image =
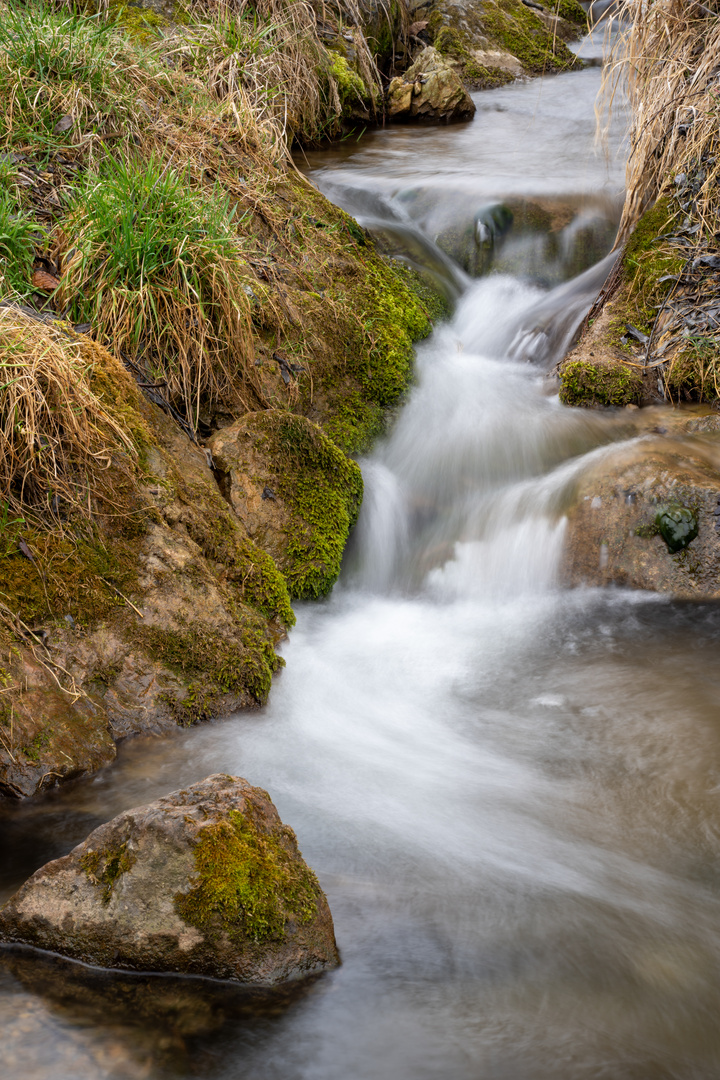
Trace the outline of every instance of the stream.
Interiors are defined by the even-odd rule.
[[[362,464],[367,494],[339,584],[326,602],[297,606],[298,622],[283,650],[287,663],[265,708],[166,736],[128,740],[111,769],[33,801],[0,807],[0,901],[10,895],[36,867],[64,853],[116,813],[219,771],[240,775],[268,790],[328,895],[343,963],[336,972],[279,994],[249,994],[229,985],[156,976],[113,976],[25,950],[0,953],[0,1025],[3,1080],[171,1080],[184,1076],[223,1080],[716,1080],[720,1073],[720,609],[622,589],[562,589],[557,582],[564,541],[563,497],[570,481],[619,440],[635,437],[630,420],[561,407],[544,373],[564,349],[604,278],[621,203],[624,167],[622,102],[617,108],[604,150],[594,140],[598,66],[476,94],[476,119],[461,127],[382,129],[305,158],[302,165],[326,194],[356,214],[392,252],[435,279],[455,306],[453,317],[417,348],[417,382],[388,436]],[[585,56],[600,56],[600,42],[586,40]]]

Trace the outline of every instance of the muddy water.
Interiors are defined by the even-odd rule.
[[[655,596],[615,590],[562,590],[555,584],[562,553],[564,492],[574,476],[615,442],[634,438],[631,420],[568,411],[547,393],[541,369],[563,345],[568,305],[579,318],[590,287],[587,277],[548,292],[532,256],[524,273],[499,272],[471,281],[458,270],[458,303],[453,319],[418,350],[418,383],[389,437],[363,465],[368,493],[341,583],[327,602],[301,607],[268,708],[165,738],[129,741],[107,772],[31,804],[3,807],[0,891],[7,896],[39,864],[62,853],[115,813],[219,770],[237,773],[268,789],[329,895],[344,964],[337,972],[283,996],[249,997],[228,986],[185,980],[115,977],[23,952],[0,954],[0,1021],[4,1077],[23,1080],[197,1076],[221,1080],[710,1080],[720,1075],[720,611],[712,605],[682,605]],[[618,166],[595,154],[591,138],[598,70],[486,93],[475,121],[464,130],[379,132],[332,168],[337,199],[343,173],[374,196],[413,151],[425,185],[438,192],[458,172],[469,178],[465,199],[472,214],[471,138],[490,146],[486,116],[498,102],[511,129],[522,113],[538,176],[550,176],[546,192],[582,197],[618,183]],[[493,179],[478,159],[477,198],[505,198],[518,177],[514,139],[492,145]],[[434,252],[433,230],[408,215],[403,224]],[[330,155],[309,162],[321,185],[327,184]],[[552,96],[555,120],[573,114],[576,125],[545,122],[542,110]]]

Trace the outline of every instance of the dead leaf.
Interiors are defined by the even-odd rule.
[[[32,278],[32,284],[35,289],[46,292],[52,292],[59,287],[60,283],[59,279],[53,275],[41,269],[34,270]]]
[[[18,548],[22,555],[29,560],[34,564],[35,562],[35,558],[31,550],[28,545],[23,539],[19,539],[18,544]]]
[[[411,24],[409,28],[409,34],[414,36],[427,28],[428,24],[428,20],[423,20],[421,21],[417,21]]]
[[[56,125],[54,129],[54,134],[59,134],[68,131],[73,127],[74,123],[72,116],[68,114],[61,118],[61,119]]]

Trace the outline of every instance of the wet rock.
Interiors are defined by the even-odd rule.
[[[93,965],[124,970],[192,974],[268,986],[332,968],[339,963],[330,910],[314,875],[301,858],[293,830],[283,825],[267,793],[238,778],[216,774],[199,783],[122,814],[97,829],[67,856],[42,866],[0,911],[0,941],[34,946]]]
[[[219,492],[202,450],[193,444],[158,410],[148,407],[159,442],[148,449],[148,467],[162,483],[152,498],[151,524],[135,543],[136,581],[125,589],[108,616],[90,626],[57,619],[43,643],[22,639],[2,654],[0,677],[5,692],[0,698],[0,795],[25,798],[56,784],[94,772],[115,760],[117,740],[140,733],[156,733],[265,702],[279,661],[273,647],[293,617],[283,577],[268,555],[257,549]]]
[[[581,479],[569,510],[565,555],[565,579],[568,584],[616,585],[667,592],[686,598],[720,598],[720,539],[714,517],[720,495],[720,443],[705,436],[691,440],[651,438],[613,449]]]
[[[691,508],[672,503],[658,511],[655,521],[661,535],[671,553],[676,553],[686,548],[698,535],[698,525],[697,516]]]
[[[444,123],[469,119],[475,114],[475,106],[450,62],[444,58],[433,47],[427,47],[403,75],[392,80],[387,91],[387,114],[391,120],[421,120]]]

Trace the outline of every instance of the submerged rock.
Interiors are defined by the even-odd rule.
[[[476,111],[474,103],[465,89],[451,62],[446,59],[434,48],[427,46],[401,77],[394,78],[390,83],[387,94],[387,115],[392,120],[424,120],[434,122],[448,122],[470,119]]]
[[[0,909],[0,940],[34,946],[94,965],[125,970],[193,974],[268,986],[332,968],[339,963],[331,913],[316,878],[301,857],[293,830],[283,825],[267,793],[239,778],[216,774],[199,783],[122,814],[98,829],[66,856],[45,865]]]
[[[688,507],[676,504],[672,504],[661,509],[656,516],[655,523],[670,552],[675,553],[684,549],[698,536],[698,522],[696,513]]]

